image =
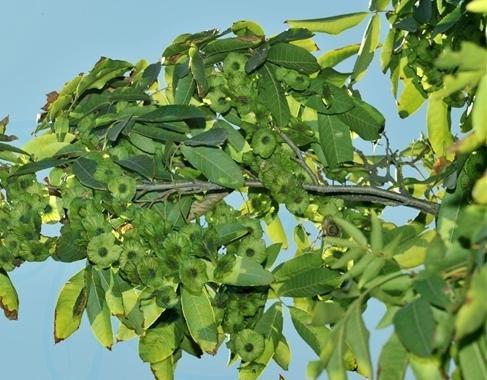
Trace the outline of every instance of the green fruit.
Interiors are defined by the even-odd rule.
[[[247,362],[251,362],[256,359],[264,352],[265,344],[264,338],[261,334],[249,329],[245,329],[239,332],[235,340],[235,349],[237,354],[241,357],[243,361]]]
[[[167,286],[163,286],[163,287],[155,292],[155,296],[156,302],[157,305],[166,309],[174,308],[178,303],[179,302],[179,298],[176,292],[173,287]]]
[[[240,221],[240,223],[246,227],[249,231],[249,235],[255,238],[261,238],[263,234],[263,231],[259,220],[247,218]]]
[[[220,74],[218,75],[209,75],[207,78],[207,82],[210,90],[214,90],[216,89],[225,87],[225,78]]]
[[[257,240],[251,237],[247,237],[242,240],[238,248],[237,254],[240,256],[249,258],[258,262],[258,263],[262,263],[267,257],[265,242],[261,239]]]
[[[284,82],[290,87],[296,90],[301,91],[302,91],[308,88],[310,84],[310,81],[308,77],[295,71],[289,71],[289,72],[284,78]]]
[[[287,198],[285,202],[288,209],[292,214],[299,215],[303,215],[307,209],[309,205],[309,196],[306,191],[302,190],[303,191],[295,191]]]
[[[118,260],[120,256],[121,250],[120,246],[115,245],[115,239],[112,233],[104,233],[99,235],[92,238],[88,244],[87,253],[89,260],[99,268],[107,268]]]
[[[145,257],[137,266],[137,271],[140,278],[143,284],[154,289],[159,289],[164,286],[163,277],[165,273],[165,268],[160,261],[153,257]]]
[[[238,310],[231,310],[227,309],[224,316],[223,323],[222,327],[226,333],[232,334],[238,331],[243,327],[244,323],[244,319],[243,315],[240,314]]]
[[[120,266],[125,267],[129,262],[136,264],[142,261],[142,259],[146,256],[146,252],[139,242],[131,240],[126,240],[128,241],[124,241],[120,258]]]
[[[136,191],[136,180],[130,177],[126,176],[110,179],[108,183],[108,188],[114,198],[118,200],[127,202],[132,200],[135,195]]]
[[[228,111],[231,107],[231,102],[230,100],[223,91],[217,89],[207,94],[206,98],[208,102],[210,107],[214,112],[219,113],[224,113]]]
[[[121,177],[123,174],[122,169],[118,165],[113,162],[106,159],[99,163],[93,175],[96,180],[106,183],[110,181],[115,178]]]
[[[100,214],[92,214],[81,220],[81,223],[86,231],[86,235],[87,239],[90,239],[101,234],[110,232],[111,228],[109,224],[107,224],[104,215]]]
[[[46,260],[50,255],[49,251],[46,245],[42,243],[36,241],[27,242],[22,244],[20,250],[22,259],[26,260],[24,261],[35,262],[33,261],[40,262]]]
[[[278,81],[284,81],[285,77],[292,71],[283,67],[278,67],[275,71],[275,76]]]
[[[233,52],[230,52],[225,58],[223,64],[223,70],[226,75],[231,75],[235,73],[245,73],[245,66],[247,59],[245,55]]]
[[[208,280],[206,269],[206,265],[204,261],[200,259],[188,259],[184,260],[179,270],[179,275],[180,279],[183,284],[185,289],[196,295],[201,294],[204,285]]]
[[[16,267],[13,263],[15,258],[12,251],[1,245],[0,246],[0,268],[6,271],[10,271],[14,269]]]
[[[286,173],[281,173],[284,174],[280,177],[277,177],[271,185],[270,189],[271,193],[275,200],[279,203],[284,203],[289,197],[292,193],[292,190],[298,185],[294,177]]]
[[[267,158],[273,153],[276,148],[277,144],[277,140],[273,132],[269,129],[261,128],[253,135],[251,145],[255,154],[257,154],[263,158]]]

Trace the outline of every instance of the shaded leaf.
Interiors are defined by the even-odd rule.
[[[150,156],[142,154],[142,155],[133,156],[126,159],[122,160],[115,161],[116,163],[125,168],[143,176],[148,179],[153,179],[155,175],[155,169],[156,169],[155,165],[154,158]]]
[[[137,120],[141,121],[158,123],[176,121],[196,119],[204,119],[206,115],[203,110],[195,106],[189,105],[182,105],[174,104],[172,105],[166,105],[158,107],[156,110],[149,112],[138,117]]]
[[[203,351],[211,354],[215,354],[217,349],[218,343],[217,329],[214,311],[207,293],[204,289],[198,296],[193,294],[183,288],[181,291],[181,304],[184,317],[190,333],[195,342],[200,346]]]
[[[289,123],[290,117],[290,113],[289,106],[286,99],[283,88],[282,88],[280,83],[275,78],[273,70],[270,65],[264,64],[262,68],[259,71],[261,75],[259,82],[259,99],[269,110],[276,124],[280,127],[284,127]]]
[[[353,149],[349,127],[335,115],[328,115],[318,114],[318,126],[320,141],[326,160],[325,164],[332,168],[337,167],[340,163],[354,160],[353,159]]]
[[[215,128],[215,127],[201,133],[195,135],[190,139],[185,141],[184,144],[188,146],[210,146],[217,147],[223,145],[227,138],[228,137],[227,130],[223,128]]]
[[[432,311],[428,303],[422,297],[405,306],[394,315],[394,322],[395,330],[400,340],[409,351],[419,356],[429,356],[432,351],[432,343],[434,334],[435,324]]]
[[[351,130],[357,133],[363,140],[373,141],[378,139],[385,125],[385,120],[382,114],[378,110],[367,103],[355,98],[353,98],[355,105],[350,111],[337,115],[343,122],[349,126]]]
[[[181,151],[190,164],[202,172],[208,180],[222,186],[236,189],[242,187],[244,183],[243,175],[239,166],[223,151],[219,149],[206,147],[192,147],[182,146]]]
[[[299,274],[288,279],[279,288],[277,292],[280,296],[287,297],[311,297],[325,293],[330,291],[340,284],[340,276],[339,272],[324,268],[315,268]]]
[[[408,353],[398,338],[396,334],[393,334],[382,348],[379,359],[378,376],[378,380],[403,380],[409,362]]]
[[[305,49],[288,43],[278,43],[270,47],[267,57],[267,60],[275,64],[307,74],[310,74],[319,70],[320,67],[315,57]]]
[[[85,186],[94,189],[102,190],[106,190],[106,185],[95,179],[93,175],[98,165],[96,161],[82,157],[80,157],[74,161],[72,167],[73,173],[80,182]]]
[[[298,333],[303,339],[313,350],[319,356],[323,350],[330,335],[330,331],[327,327],[323,326],[314,326],[310,324],[312,316],[305,311],[295,307],[289,307],[290,312],[292,321],[295,328]]]
[[[357,362],[357,371],[363,376],[367,378],[372,378],[373,372],[372,364],[369,349],[369,333],[362,319],[362,310],[360,301],[355,301],[349,308],[347,312],[348,316],[346,324],[346,333],[347,339],[350,345],[350,348]]]
[[[162,322],[153,327],[149,328],[146,332],[140,339],[138,348],[140,357],[144,362],[157,363],[171,357],[174,351],[178,348],[183,336],[183,331],[181,326],[177,319],[166,322]]]

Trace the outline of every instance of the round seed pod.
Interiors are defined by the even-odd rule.
[[[303,215],[307,209],[309,205],[309,197],[308,193],[304,190],[295,191],[287,198],[285,202],[288,209],[292,214],[299,215]]]
[[[273,132],[269,129],[261,128],[253,135],[251,145],[253,150],[255,154],[257,154],[263,158],[268,158],[274,151],[277,145],[277,140]]]
[[[237,254],[240,256],[249,258],[258,262],[258,263],[262,263],[267,257],[265,246],[265,242],[261,239],[255,239],[251,237],[247,237],[242,240],[238,248]]]
[[[133,178],[126,176],[122,176],[120,177],[111,179],[108,183],[108,188],[114,198],[123,201],[130,201],[135,196],[136,190],[136,182]]]
[[[247,362],[251,362],[256,359],[264,352],[265,344],[264,338],[261,334],[249,329],[245,329],[239,332],[235,340],[235,349],[237,354],[241,357],[243,361]]]
[[[219,113],[224,113],[228,111],[231,107],[231,103],[230,99],[223,91],[219,89],[215,89],[206,95],[206,99],[208,102],[210,107],[214,112]]]
[[[245,66],[247,59],[245,55],[233,52],[230,52],[224,60],[223,65],[223,70],[226,75],[231,75],[235,73],[245,73]]]
[[[107,268],[118,260],[121,252],[121,248],[115,244],[114,236],[110,233],[103,233],[91,239],[88,245],[87,249],[87,253],[89,260],[99,268]]]
[[[180,279],[183,284],[185,289],[192,293],[196,295],[201,294],[204,285],[208,280],[206,265],[204,261],[200,259],[187,259],[189,260],[184,260],[179,270],[179,275]]]

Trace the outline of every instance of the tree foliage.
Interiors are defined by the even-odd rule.
[[[311,20],[287,20],[289,29],[269,38],[255,22],[239,21],[223,32],[215,30],[180,35],[162,53],[162,63],[131,63],[102,57],[88,73],[78,75],[57,92],[49,94],[34,137],[21,150],[8,142],[15,138],[6,134],[7,117],[0,124],[0,303],[9,319],[17,318],[18,297],[7,273],[26,262],[51,259],[68,263],[81,260],[87,263],[61,290],[54,315],[55,342],[65,340],[78,329],[83,315],[87,315],[96,339],[108,349],[116,342],[139,337],[139,357],[150,365],[156,379],[172,379],[177,362],[184,352],[195,356],[214,354],[225,342],[233,362],[238,361],[240,379],[257,379],[271,360],[287,370],[292,352],[283,333],[283,315],[289,315],[297,332],[318,356],[308,365],[308,377],[317,378],[325,369],[331,379],[345,379],[349,370],[368,378],[401,379],[409,366],[417,378],[487,379],[487,305],[483,298],[487,283],[487,198],[486,149],[487,51],[485,47],[485,1],[372,0],[368,11]],[[400,116],[406,118],[427,102],[427,134],[398,152],[389,147],[383,115],[355,88],[378,53],[383,71],[389,73]],[[378,327],[394,326],[392,335],[382,349],[376,374],[373,369],[363,314],[371,298],[382,302],[387,310]],[[315,56],[314,33],[337,34],[366,23],[362,41]],[[298,221],[293,235],[298,252],[288,260],[279,256],[288,243],[277,211],[285,207]],[[401,227],[379,218],[386,206],[406,206],[417,210],[417,217]],[[384,145],[382,154],[366,154],[357,148],[358,139]],[[61,223],[59,237],[46,237],[41,232],[42,224]],[[240,210],[229,205],[224,197],[238,190],[245,200]],[[356,59],[351,72],[339,72],[334,66],[349,58]],[[391,27],[381,43],[380,28],[384,16]],[[35,174],[48,169],[48,176],[40,182]],[[450,121],[460,114],[458,132]],[[319,232],[313,241],[311,226]],[[164,87],[158,82],[162,71]]]

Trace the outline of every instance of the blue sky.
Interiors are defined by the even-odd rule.
[[[158,60],[163,49],[178,34],[214,28],[226,29],[234,20],[249,19],[259,22],[270,36],[285,29],[283,21],[287,19],[323,17],[367,9],[367,1],[254,1],[205,1],[165,2],[161,0],[148,0],[141,2],[122,0],[86,0],[82,1],[62,0],[18,0],[1,3],[0,46],[2,58],[0,62],[0,117],[10,114],[9,132],[20,137],[20,143],[25,142],[34,128],[36,115],[45,102],[45,94],[58,89],[77,73],[89,70],[100,56],[136,61],[143,58],[153,62]],[[21,301],[20,321],[12,322],[0,317],[0,347],[3,377],[17,380],[36,379],[42,380],[153,379],[149,369],[138,357],[136,341],[116,345],[111,353],[98,346],[85,320],[79,332],[65,342],[54,346],[52,333],[53,311],[59,289],[82,264],[76,263],[71,265],[49,262],[26,265],[13,272],[12,278],[18,290]],[[381,73],[375,60],[368,74],[359,86],[365,99],[382,111],[388,120],[387,129],[394,148],[401,148],[424,129],[424,111],[403,122],[397,117],[388,79]],[[223,348],[217,357],[200,360],[185,358],[180,361],[176,378],[180,380],[207,379],[230,379],[236,376],[235,366],[229,369],[225,366],[226,353]],[[306,363],[314,357],[310,349],[303,345],[287,323],[286,333],[293,349],[293,362],[288,374],[273,366],[264,374],[263,379],[277,379],[279,371],[288,379],[304,378]],[[320,36],[317,40],[322,53],[333,48],[360,41],[366,22],[358,27],[337,37]],[[380,317],[381,309],[373,304],[367,315],[367,324],[372,327]],[[395,221],[406,220],[413,213],[396,209],[385,214]],[[375,357],[386,334],[380,331],[372,343]],[[288,215],[285,219],[286,229],[291,232],[295,221]],[[292,247],[287,254],[292,255]]]

